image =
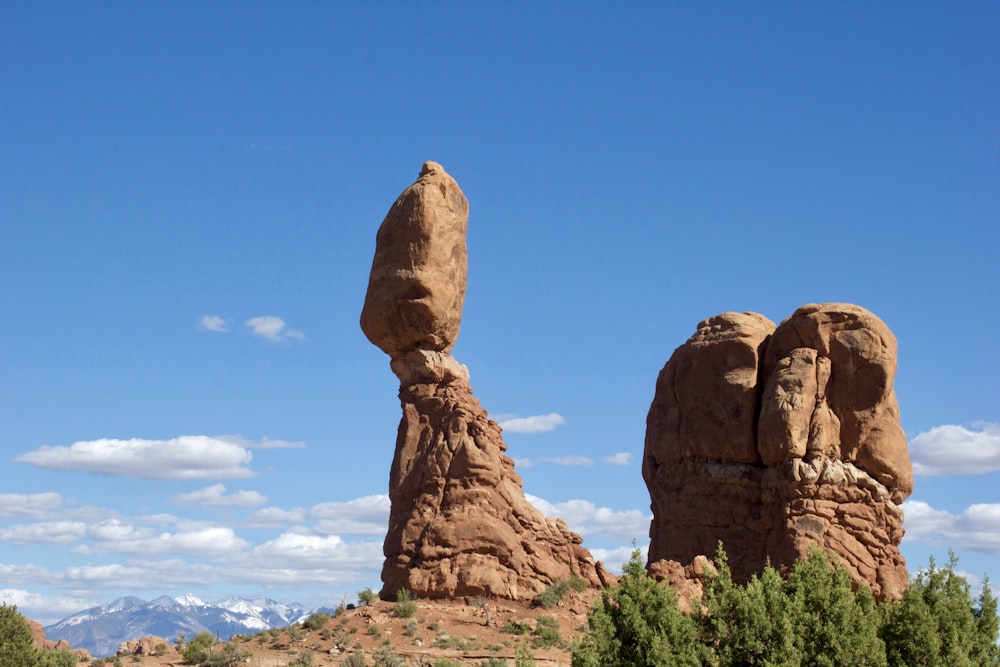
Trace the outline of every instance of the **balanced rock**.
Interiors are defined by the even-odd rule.
[[[437,163],[429,161],[424,163],[417,181],[398,197],[377,232],[376,245],[360,327],[371,342],[395,359],[417,349],[445,353],[452,349],[458,336],[467,280],[466,231],[469,207],[467,199],[453,178]]]
[[[768,562],[785,567],[806,555],[813,544],[837,558],[857,582],[866,582],[880,598],[898,595],[907,584],[905,562],[897,549],[903,534],[900,502],[912,492],[912,471],[893,386],[896,364],[896,341],[888,327],[869,311],[850,304],[805,305],[777,327],[754,313],[726,313],[701,322],[695,335],[675,351],[659,376],[648,419],[642,472],[651,496],[650,564],[663,559],[688,564],[701,555],[712,555],[722,540],[735,578],[745,581]]]
[[[467,274],[466,234],[468,203],[455,181],[437,163],[426,162],[416,183],[402,193],[379,228],[361,326],[368,338],[391,357],[390,367],[400,380],[399,396],[403,409],[390,476],[390,521],[384,544],[383,597],[392,598],[403,587],[416,596],[432,598],[483,595],[512,599],[532,599],[555,581],[576,575],[595,586],[606,584],[610,577],[581,545],[582,539],[560,520],[549,519],[527,501],[498,427],[472,394],[467,369],[450,355],[459,331]]]

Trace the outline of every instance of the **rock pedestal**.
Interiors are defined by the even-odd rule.
[[[725,313],[701,322],[695,335],[675,351],[660,374],[648,419],[642,472],[651,496],[653,515],[649,561],[672,560],[687,564],[700,555],[714,555],[719,540],[724,544],[735,579],[744,581],[766,565],[789,566],[815,544],[838,559],[856,581],[867,583],[880,598],[897,596],[907,585],[905,562],[897,549],[903,536],[901,503],[912,491],[912,471],[893,386],[896,364],[896,341],[889,329],[868,310],[848,304],[804,305],[778,327],[755,313]]]
[[[471,393],[467,369],[450,355],[459,331],[467,274],[466,233],[468,202],[455,181],[436,162],[426,162],[417,181],[400,195],[378,230],[375,256],[360,325],[368,338],[391,357],[391,368],[400,380],[399,396],[403,409],[390,476],[390,522],[384,544],[383,597],[391,599],[404,587],[417,597],[437,598],[482,595],[531,600],[556,580],[576,575],[597,587],[609,578],[563,521],[547,518],[527,501],[512,460],[506,456],[501,430]]]

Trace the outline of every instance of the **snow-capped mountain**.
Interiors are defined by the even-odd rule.
[[[148,602],[132,596],[116,599],[104,605],[82,611],[44,628],[47,639],[55,640],[65,639],[74,648],[84,648],[97,657],[113,655],[122,642],[153,634],[173,643],[182,631],[189,639],[200,632],[207,631],[227,641],[233,634],[251,634],[273,627],[283,627],[307,617],[311,611],[295,603],[285,604],[266,598],[251,598],[231,597],[209,604],[192,595],[186,595],[176,598],[163,596]]]

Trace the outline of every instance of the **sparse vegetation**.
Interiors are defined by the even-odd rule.
[[[526,645],[519,643],[515,649],[515,667],[535,667],[535,662],[533,656]]]
[[[367,587],[358,592],[358,597],[359,603],[363,605],[367,605],[377,599],[377,594],[369,587]]]
[[[396,593],[397,600],[394,605],[393,610],[394,615],[400,618],[409,618],[415,615],[417,607],[415,602],[412,602],[410,590],[403,588]]]
[[[586,581],[574,573],[569,579],[564,580],[560,579],[555,581],[536,597],[535,602],[544,608],[550,609],[558,605],[571,590],[581,592],[587,588]]]
[[[341,667],[367,667],[367,662],[363,653],[359,651],[355,651],[344,658],[341,662]]]
[[[496,657],[492,657],[487,659],[480,663],[481,667],[508,667],[507,660],[502,658]]]
[[[317,611],[312,613],[305,619],[302,622],[303,627],[307,629],[319,630],[324,628],[331,618],[330,614],[321,611]]]
[[[233,667],[245,662],[253,654],[248,650],[239,647],[237,642],[231,641],[224,645],[217,651],[210,648],[207,656],[201,664],[201,667]]]
[[[536,619],[536,627],[532,632],[534,647],[547,647],[556,646],[561,642],[561,638],[559,634],[559,621],[552,616],[542,615]]]
[[[461,667],[460,662],[454,660],[444,659],[437,659],[434,663],[434,667]]]
[[[523,635],[531,633],[531,626],[526,622],[520,622],[512,620],[508,620],[501,629],[501,632],[514,635]]]
[[[208,632],[200,632],[187,643],[183,651],[183,657],[185,662],[189,664],[199,665],[208,659],[208,649],[214,645],[215,640],[212,634]]]
[[[373,657],[373,663],[375,667],[406,667],[406,661],[389,646],[383,646],[377,651]]]

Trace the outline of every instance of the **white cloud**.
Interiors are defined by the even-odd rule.
[[[339,536],[333,535],[324,536],[291,532],[285,532],[273,540],[255,547],[253,553],[255,561],[274,564],[290,568],[293,564],[302,565],[317,565],[328,566],[334,562],[344,560],[349,548]]]
[[[605,457],[602,460],[606,463],[612,465],[625,466],[631,463],[632,458],[632,454],[628,452],[619,452],[613,455]]]
[[[644,563],[648,552],[648,543],[642,544],[637,543],[637,546],[622,546],[609,549],[595,548],[590,549],[591,553],[595,560],[601,561],[606,569],[612,573],[620,575],[623,571],[623,565],[631,560],[632,553],[634,549],[639,549],[642,555]]]
[[[239,435],[221,435],[215,437],[220,440],[241,446],[248,449],[291,449],[306,448],[306,443],[299,441],[288,441],[276,439],[272,439],[265,436],[258,441],[249,440]]]
[[[593,465],[593,461],[591,458],[583,456],[560,456],[556,457],[540,457],[539,460],[557,465],[566,466],[589,466]]]
[[[68,447],[43,445],[34,451],[18,456],[15,460],[48,469],[91,472],[104,475],[134,477],[144,479],[219,479],[252,477],[255,473],[247,467],[253,455],[240,445],[207,436],[181,436],[167,440],[132,439],[128,440],[104,439],[77,442]]]
[[[7,588],[9,589],[0,589],[0,603],[17,606],[20,613],[26,617],[45,624],[55,622],[60,619],[78,612],[83,609],[93,606],[91,602],[85,598],[70,596],[51,596],[43,595],[24,590]]]
[[[267,497],[255,491],[238,491],[227,495],[225,486],[221,484],[215,484],[202,489],[176,496],[174,501],[184,504],[209,505],[241,507],[247,507],[265,504]]]
[[[164,554],[168,553],[201,556],[219,556],[237,552],[248,547],[249,543],[235,535],[234,531],[229,527],[209,525],[196,525],[180,529],[176,532],[159,532],[144,526],[135,526],[118,519],[108,519],[87,528],[87,537],[97,542],[92,549],[91,553],[154,554]]]
[[[511,433],[527,434],[552,431],[559,426],[567,424],[565,419],[557,413],[548,413],[550,414],[525,417],[518,417],[514,415],[506,414],[496,415],[495,419],[504,431]]]
[[[336,535],[383,535],[387,532],[390,507],[390,500],[387,494],[376,494],[344,502],[331,502],[314,505],[310,511],[311,515],[318,518],[315,528],[319,532]]]
[[[0,529],[0,541],[9,541],[17,544],[36,543],[68,543],[80,539],[86,531],[86,526],[83,522],[69,521],[50,521],[31,524],[20,524]]]
[[[304,339],[305,335],[301,331],[288,328],[283,319],[275,316],[268,315],[251,318],[244,322],[245,326],[251,329],[253,334],[269,340],[276,341],[291,339]]]
[[[958,425],[944,425],[935,427],[912,438],[910,442],[910,453],[915,474],[929,475],[978,474],[1000,471],[1000,423],[977,423],[969,427]]]
[[[294,508],[290,510],[286,510],[276,507],[267,507],[256,511],[247,519],[247,525],[254,527],[274,527],[283,526],[289,524],[298,524],[304,522],[307,514],[303,508]]]
[[[534,463],[532,459],[528,458],[511,457],[517,467],[526,468],[533,467]]]
[[[199,320],[198,324],[201,329],[214,332],[227,332],[229,331],[227,322],[222,318],[216,315],[204,315]]]
[[[908,500],[901,505],[904,513],[905,541],[913,541],[936,545],[945,545],[955,548],[963,548],[991,554],[1000,554],[1000,504],[973,504],[957,515],[931,507],[927,502]]]
[[[644,538],[648,535],[651,516],[637,509],[618,511],[603,507],[598,507],[588,500],[574,499],[558,503],[553,503],[533,495],[526,494],[527,499],[545,515],[563,519],[570,528],[584,537],[614,540],[628,540]]]
[[[11,517],[22,517],[36,519],[42,518],[50,511],[59,508],[63,502],[60,494],[55,492],[46,492],[33,494],[0,494],[0,516]]]

